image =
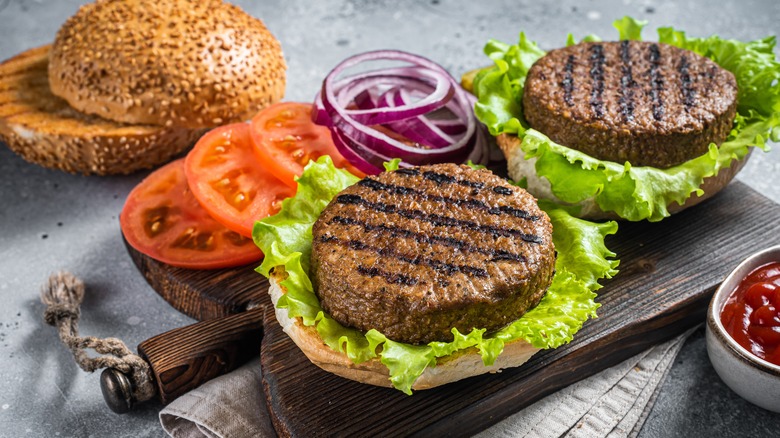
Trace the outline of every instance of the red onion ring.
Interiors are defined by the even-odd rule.
[[[348,58],[334,68],[325,78],[321,91],[315,98],[315,110],[312,115],[314,122],[330,128],[335,144],[344,157],[367,175],[383,172],[383,163],[393,158],[401,158],[403,166],[471,160],[479,164],[488,164],[491,156],[485,130],[477,121],[473,113],[474,99],[442,67],[426,58],[400,51],[385,50],[365,53]],[[340,78],[345,70],[363,63],[377,60],[405,62],[412,65],[372,70]]]
[[[434,91],[417,103],[399,108],[395,111],[390,111],[386,108],[379,107],[365,110],[357,109],[344,109],[344,114],[348,115],[357,122],[368,125],[382,124],[398,120],[415,115],[421,115],[437,109],[452,98],[454,91],[452,79],[446,72],[410,67],[401,67],[392,69],[378,70],[360,74],[334,84],[334,88],[338,90],[332,97],[331,101],[336,103],[345,108],[364,87],[382,84],[404,85],[408,87],[414,87],[416,82],[421,85],[434,84]],[[354,64],[342,64],[343,68],[347,68]]]
[[[456,142],[451,136],[443,132],[424,116],[417,116],[415,117],[406,119],[386,124],[388,128],[412,141],[422,145],[426,145],[435,149],[446,147]],[[393,108],[406,105],[409,100],[404,89],[399,87],[395,87],[379,97],[379,105],[385,106]]]

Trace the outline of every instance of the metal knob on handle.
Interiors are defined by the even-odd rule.
[[[113,368],[107,368],[101,374],[100,380],[101,390],[105,401],[109,408],[115,413],[122,414],[131,411],[135,403],[135,399],[132,390],[132,385],[129,378],[123,373]]]

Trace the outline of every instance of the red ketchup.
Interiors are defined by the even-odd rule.
[[[774,364],[780,365],[780,262],[772,262],[756,269],[743,279],[736,289],[728,298],[721,313],[721,321],[727,332],[743,347],[758,357]]]

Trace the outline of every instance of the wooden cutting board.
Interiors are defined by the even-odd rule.
[[[710,296],[731,269],[753,252],[780,243],[780,206],[739,182],[735,182],[715,198],[658,223],[621,223],[617,235],[608,237],[608,247],[618,254],[620,273],[599,291],[599,318],[587,322],[571,343],[554,350],[542,351],[521,367],[496,374],[480,376],[407,396],[396,390],[365,385],[331,375],[312,365],[283,332],[270,312],[266,312],[261,354],[264,390],[278,434],[306,437],[325,435],[350,436],[467,436],[484,429],[549,394],[622,361],[703,321]],[[245,310],[250,303],[269,306],[270,300],[265,292],[267,282],[250,267],[215,271],[195,271],[168,267],[129,249],[134,260],[156,291],[179,310],[198,319],[216,318]]]

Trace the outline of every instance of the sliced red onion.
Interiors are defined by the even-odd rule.
[[[431,122],[436,126],[443,132],[449,135],[456,135],[461,134],[467,130],[466,125],[461,120],[457,119],[451,119],[447,120],[435,120]]]
[[[406,67],[364,73],[351,78],[346,84],[330,97],[336,103],[340,104],[344,112],[357,122],[369,125],[382,124],[408,117],[425,114],[438,108],[451,99],[454,93],[454,89],[452,79],[446,72],[420,68]],[[376,86],[381,84],[404,85],[408,87],[422,87],[434,83],[434,91],[415,104],[397,108],[393,111],[380,107],[365,110],[359,109],[346,109],[349,103],[367,86]],[[337,87],[342,84],[331,84]],[[328,82],[328,76],[324,81]]]
[[[423,57],[399,51],[386,50],[366,53],[348,58],[331,71],[325,79],[321,91],[315,99],[315,110],[312,116],[315,122],[330,127],[335,144],[344,157],[359,169],[369,175],[383,171],[382,163],[393,158],[400,158],[404,166],[446,162],[464,162],[468,159],[480,164],[489,164],[491,154],[484,129],[477,122],[473,112],[474,100],[441,66]],[[341,78],[343,71],[359,64],[376,60],[405,62],[412,65],[367,71]]]
[[[388,127],[407,138],[421,145],[425,145],[435,149],[443,148],[456,142],[454,138],[440,130],[433,122],[424,116],[418,116],[406,119],[387,124]],[[407,94],[403,89],[396,87],[387,92],[383,96],[388,102],[391,107],[396,107],[406,105],[409,100]],[[379,104],[383,103],[382,99]]]
[[[352,146],[352,143],[345,139],[337,127],[332,127],[331,130],[332,137],[335,145],[343,157],[359,170],[368,175],[377,174],[377,169],[375,165],[365,159],[354,150]]]
[[[354,100],[355,105],[360,109],[370,109],[376,107],[376,102],[374,96],[367,90],[363,90],[362,92],[357,94]]]

